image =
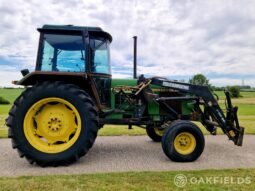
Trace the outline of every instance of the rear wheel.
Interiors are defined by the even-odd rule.
[[[163,130],[158,128],[158,127],[149,126],[146,128],[146,132],[147,134],[153,141],[157,142],[161,142],[162,137],[164,132]]]
[[[82,156],[86,154],[93,144],[97,135],[98,127],[98,117],[93,102],[87,93],[76,86],[71,84],[66,84],[62,82],[44,82],[24,91],[20,97],[15,102],[10,112],[7,120],[7,124],[9,127],[9,137],[12,138],[13,148],[17,148],[21,157],[25,156],[29,161],[31,163],[35,162],[42,166],[56,166],[69,164],[77,160]]]
[[[190,162],[195,160],[200,156],[203,151],[205,143],[204,138],[204,136],[200,129],[194,124],[188,121],[176,121],[171,124],[165,131],[162,140],[162,147],[164,151],[164,152],[168,158],[174,161],[181,162]]]

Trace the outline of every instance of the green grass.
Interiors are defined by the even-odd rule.
[[[236,169],[234,170],[211,170],[189,171],[146,172],[110,173],[105,173],[81,175],[61,175],[39,176],[26,176],[14,178],[0,177],[0,190],[7,191],[21,190],[32,191],[36,190],[39,191],[43,190],[56,191],[71,191],[75,190],[77,191],[84,190],[88,191],[93,190],[111,191],[116,190],[121,191],[132,190],[136,191],[145,190],[160,191],[183,190],[192,191],[213,190],[211,191],[219,190],[248,191],[255,190],[255,169]],[[174,183],[174,177],[178,174],[182,174],[187,177],[188,183],[182,188],[177,187]],[[217,179],[223,177],[230,179],[232,176],[232,183],[220,183]],[[204,183],[200,180],[206,180],[206,177],[213,177],[218,182]],[[246,183],[240,184],[237,183],[237,179],[246,179]],[[190,182],[196,182],[193,180],[199,180],[200,183],[195,184]]]
[[[248,176],[252,178],[251,184],[222,184],[218,183],[213,185],[209,184],[193,184],[189,183],[183,189],[188,190],[255,190],[255,169],[249,169],[243,170],[215,170],[162,172],[140,172],[118,173],[97,174],[87,175],[72,175],[66,176],[62,175],[50,176],[37,176],[12,178],[2,177],[0,179],[0,191],[17,190],[59,190],[63,191],[68,190],[143,190],[184,190],[175,186],[173,182],[174,176],[177,174],[184,174],[190,179],[191,177],[202,178],[215,176],[240,177],[246,177]],[[246,127],[246,133],[251,134],[255,134],[255,92],[242,92],[243,98],[233,99],[233,102],[240,108],[238,113],[241,125]],[[146,134],[145,130],[134,126],[132,130],[128,130],[128,126],[114,125],[107,125],[99,131],[99,135],[144,135]],[[7,130],[4,126],[4,119],[6,118],[11,105],[0,105],[0,137],[7,137]],[[0,89],[0,95],[7,99],[12,103],[21,92],[23,90],[17,89],[12,90],[4,89],[6,90]],[[223,92],[218,92],[220,98],[223,99]],[[203,126],[202,128],[203,132],[208,133]],[[224,106],[223,101],[220,100],[220,105]]]
[[[255,134],[255,92],[241,92],[243,98],[233,99],[233,104],[239,106],[238,115],[240,121],[240,125],[246,128],[245,131],[246,134]],[[100,129],[99,134],[99,135],[103,136],[114,135],[144,135],[146,134],[145,130],[138,127],[133,127],[133,129],[129,130],[127,126],[119,125],[105,125],[104,128]],[[3,120],[6,118],[11,107],[11,103],[10,105],[0,105],[0,137],[6,137],[7,135],[7,130],[5,126],[4,125],[5,121]],[[13,103],[16,98],[23,90],[24,89],[0,89],[0,95],[8,100],[12,103]],[[223,91],[216,91],[215,93],[219,95],[220,101],[219,100],[221,108],[225,108],[224,104],[224,100],[225,96]],[[202,129],[205,134],[209,134],[208,133],[203,127]],[[221,135],[220,131],[219,132]]]
[[[0,89],[0,96],[1,96],[8,100],[12,103],[13,103],[18,96],[19,94],[20,96],[21,92],[25,89]]]
[[[0,115],[7,115],[12,105],[0,105]]]
[[[133,126],[131,131],[128,127],[127,125],[105,125],[104,128],[100,129],[99,131],[99,135],[102,136],[108,136],[125,135],[144,135],[146,134],[145,129],[139,128],[141,127]]]
[[[255,97],[255,92],[241,92],[241,94],[244,98],[248,98]],[[224,91],[216,91],[213,93],[216,93],[219,97],[219,99],[224,99],[225,97]]]
[[[255,118],[255,105],[241,104],[239,104],[238,107],[239,107],[238,114],[239,115],[241,116],[254,115]]]
[[[7,136],[7,128],[5,126],[5,118],[8,116],[4,115],[0,115],[0,138],[6,138]]]
[[[21,93],[24,89],[4,89],[0,88],[0,97],[2,97],[6,99],[12,103],[15,101],[15,100]],[[9,105],[0,105],[0,115],[7,115],[12,105],[12,104]]]

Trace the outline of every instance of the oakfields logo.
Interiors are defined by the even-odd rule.
[[[217,176],[199,177],[188,177],[182,174],[177,174],[174,178],[174,184],[178,187],[183,187],[187,184],[208,184],[212,185],[217,184],[233,184],[237,185],[246,184],[251,184],[252,180],[251,177],[247,176],[248,177],[241,177],[223,176]]]
[[[177,174],[174,178],[174,182],[176,186],[180,187],[184,187],[187,183],[187,177],[185,175],[181,174]]]

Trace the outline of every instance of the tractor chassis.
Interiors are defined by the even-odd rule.
[[[144,99],[157,102],[160,106],[160,107],[164,107],[168,114],[167,115],[168,120],[172,121],[177,120],[187,120],[200,121],[206,128],[211,134],[215,135],[217,127],[220,127],[225,134],[233,141],[235,145],[241,146],[243,140],[244,128],[240,127],[237,115],[238,107],[233,107],[232,104],[229,91],[225,91],[226,99],[226,105],[227,111],[225,116],[216,99],[207,86],[195,85],[173,81],[168,80],[164,78],[154,78],[146,79],[142,76],[138,81],[138,88],[133,95],[137,96],[139,100],[139,96],[144,98]],[[155,122],[148,117],[144,115],[144,109],[138,109],[139,113],[133,118],[111,119],[104,118],[109,114],[119,112],[115,110],[108,113],[103,113],[99,119],[99,123],[101,126],[105,124],[124,125],[129,125],[129,130],[134,125],[144,128],[155,126],[155,127],[164,125],[164,122]],[[172,107],[166,102],[170,100],[175,101],[185,101],[189,100],[195,102],[195,110],[192,115],[188,116],[183,115],[177,112],[175,108]],[[155,94],[153,94],[149,86],[150,85],[155,85],[177,91],[183,93],[188,96],[168,97],[161,97]],[[136,89],[133,87],[120,87],[125,89]],[[145,107],[146,103],[144,105],[139,107]],[[204,107],[203,111],[200,106]]]

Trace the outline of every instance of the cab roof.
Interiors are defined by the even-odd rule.
[[[100,35],[98,36],[103,36],[107,37],[110,41],[111,43],[112,39],[112,36],[108,33],[104,31],[99,27],[82,26],[66,25],[43,25],[42,28],[40,28],[36,29],[40,32],[46,32],[50,33],[51,32],[64,33],[69,32],[67,33],[77,32],[88,31],[89,34]]]

